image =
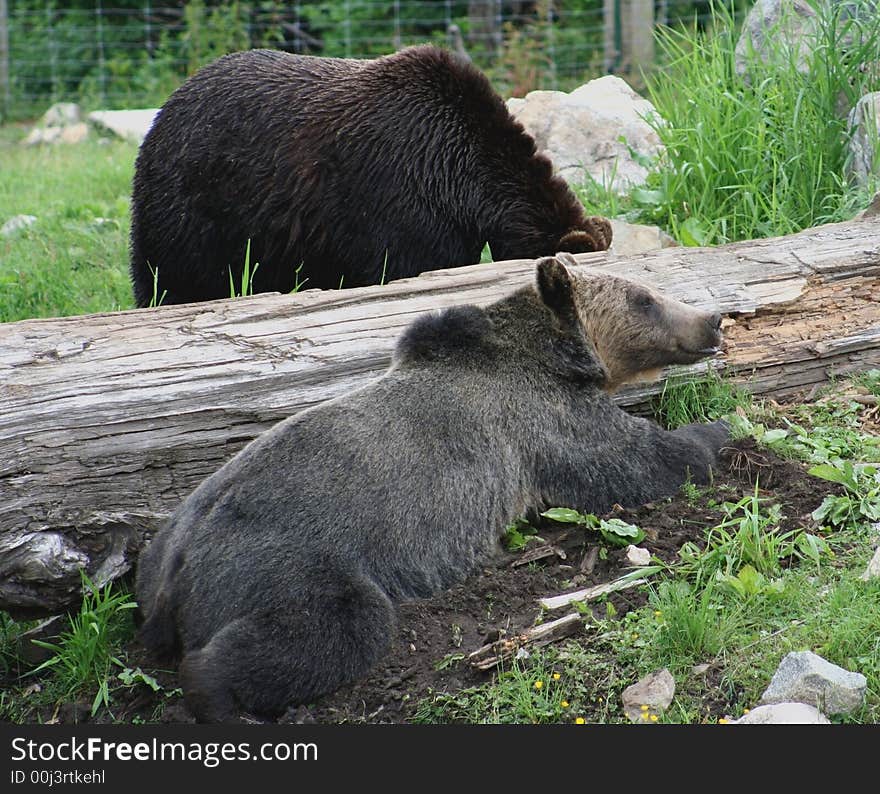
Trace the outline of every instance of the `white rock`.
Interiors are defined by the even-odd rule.
[[[629,565],[639,567],[647,566],[650,562],[651,554],[649,550],[629,544],[626,549],[626,559]]]
[[[79,106],[74,103],[62,103],[53,104],[44,114],[40,122],[39,126],[46,127],[63,127],[75,125],[81,122],[81,112]]]
[[[798,702],[815,706],[828,714],[848,714],[860,708],[864,701],[867,683],[865,676],[844,669],[809,651],[789,653],[781,662],[760,700],[761,705],[785,702]]]
[[[675,693],[675,681],[668,669],[664,668],[650,674],[636,683],[626,688],[621,695],[624,710],[630,720],[634,722],[651,722],[651,715],[658,716],[664,712],[671,703]]]
[[[640,96],[621,78],[608,75],[584,84],[568,94],[560,91],[532,91],[523,99],[510,99],[507,104],[511,113],[535,139],[537,148],[550,158],[557,173],[572,185],[581,185],[588,181],[586,174],[617,192],[644,182],[649,170],[637,162],[630,152],[630,148],[640,156],[655,158],[664,150],[657,134],[645,118],[658,115],[652,103]]]
[[[34,224],[37,220],[36,216],[24,214],[19,214],[6,221],[0,229],[0,236],[9,236],[17,232]]]
[[[867,581],[872,578],[880,577],[880,546],[875,551],[875,552],[865,571],[860,577],[863,581]]]
[[[81,119],[80,107],[74,103],[56,103],[47,110],[39,124],[34,127],[22,142],[23,145],[31,146],[45,144],[70,143],[79,143],[88,136],[88,127]]]
[[[848,125],[851,135],[848,145],[848,153],[846,169],[849,179],[854,186],[866,188],[870,187],[871,179],[880,176],[880,161],[874,146],[880,134],[880,92],[873,92],[863,95],[849,114]]]
[[[88,137],[89,131],[87,124],[80,122],[74,125],[62,127],[59,142],[67,144],[76,144],[82,142]]]
[[[152,109],[118,110],[106,110],[94,111],[88,114],[88,121],[98,129],[109,132],[118,137],[137,144],[141,143],[152,124],[159,110],[154,108]]]
[[[610,219],[612,230],[612,243],[608,254],[620,256],[630,256],[640,253],[678,245],[676,240],[658,227],[640,224],[633,224],[615,219]]]
[[[31,146],[45,144],[53,144],[59,142],[63,131],[63,127],[34,127],[22,142],[22,145]]]
[[[787,702],[768,705],[758,706],[737,720],[730,721],[729,724],[830,724],[830,720],[814,706],[796,702]]]

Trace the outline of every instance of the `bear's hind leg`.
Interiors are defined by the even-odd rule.
[[[187,705],[199,722],[236,722],[242,711],[263,716],[279,716],[290,706],[309,702],[361,677],[375,664],[388,649],[395,621],[394,607],[384,592],[367,578],[339,578],[332,587],[326,580],[319,597],[284,604],[272,612],[253,613],[228,624],[203,647],[186,652],[180,664],[180,681]]]

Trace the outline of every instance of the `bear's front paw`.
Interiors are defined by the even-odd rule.
[[[584,253],[607,250],[610,246],[612,239],[612,228],[610,223],[606,218],[599,216],[587,217],[582,228],[573,229],[566,233],[559,241],[558,250],[573,253]]]

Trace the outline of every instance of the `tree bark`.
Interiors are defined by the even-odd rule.
[[[535,261],[521,260],[438,271],[381,286],[337,291],[307,291],[293,295],[266,294],[248,298],[0,325],[0,607],[17,617],[55,614],[79,599],[81,568],[95,581],[106,582],[128,571],[144,541],[197,484],[258,434],[293,413],[366,384],[386,370],[397,334],[420,313],[463,303],[487,304],[532,280]],[[726,315],[727,350],[723,359],[689,368],[694,373],[716,365],[757,394],[785,397],[838,375],[880,366],[880,220],[873,215],[788,236],[708,248],[669,248],[623,259],[608,252],[576,256],[581,266],[645,281],[687,302],[719,310]],[[627,409],[644,412],[663,382],[626,389],[615,397]]]

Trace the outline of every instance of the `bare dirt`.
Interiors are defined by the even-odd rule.
[[[453,693],[491,680],[493,672],[474,669],[466,654],[499,637],[510,637],[535,625],[542,613],[537,599],[614,580],[632,570],[623,550],[600,542],[597,534],[576,527],[549,522],[539,527],[540,538],[562,552],[522,565],[523,552],[504,552],[496,563],[470,577],[460,585],[431,599],[401,605],[396,637],[390,652],[368,677],[312,704],[290,710],[279,722],[330,723],[404,723],[412,721],[419,702],[437,693]],[[682,492],[674,497],[633,509],[619,509],[610,514],[645,529],[648,537],[640,544],[664,562],[675,562],[682,545],[690,540],[702,546],[705,528],[717,524],[723,517],[716,503],[723,500],[735,501],[754,491],[757,476],[761,495],[783,506],[782,530],[812,525],[810,515],[826,493],[835,493],[838,487],[806,474],[806,466],[758,449],[750,442],[737,442],[727,450],[711,491],[695,497]],[[139,688],[114,692],[113,717],[116,721],[155,721],[176,723],[193,721],[182,700]],[[642,587],[615,592],[591,605],[597,615],[606,613],[608,600],[619,617],[647,602]],[[714,688],[709,674],[703,704],[709,716],[727,713],[733,693]],[[46,717],[61,722],[88,720],[89,703],[70,703]],[[142,649],[134,641],[126,648],[128,665],[151,669]],[[156,674],[166,693],[178,686],[173,672]]]

